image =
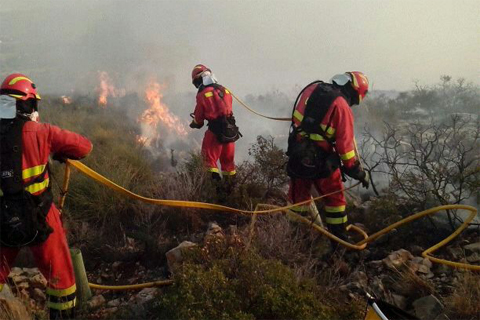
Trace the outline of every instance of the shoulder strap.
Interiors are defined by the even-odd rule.
[[[23,190],[22,167],[22,137],[23,127],[27,121],[16,117],[13,121],[6,122],[2,121],[0,133],[1,146],[0,159],[0,170],[1,174],[0,181],[0,186],[3,193],[8,194],[18,193]]]

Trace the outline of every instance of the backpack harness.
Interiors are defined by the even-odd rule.
[[[44,181],[46,175],[49,170],[48,163],[41,174],[27,183],[23,183],[22,172],[22,130],[27,120],[17,118],[12,120],[8,120],[2,119],[0,126],[0,143],[1,141],[0,155],[0,245],[7,247],[19,247],[36,245],[45,241],[53,230],[46,221],[46,217],[52,204],[53,197],[50,185],[42,194],[35,196],[25,189],[36,183]]]

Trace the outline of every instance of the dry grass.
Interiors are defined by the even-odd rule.
[[[451,319],[479,319],[480,315],[480,275],[470,272],[466,272],[461,274],[454,290],[453,294],[445,299],[446,308]]]

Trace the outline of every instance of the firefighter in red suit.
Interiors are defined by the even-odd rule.
[[[343,189],[342,176],[340,168],[343,164],[343,172],[355,179],[361,181],[364,187],[368,188],[369,182],[369,177],[361,167],[358,156],[355,152],[354,135],[354,121],[351,106],[359,104],[365,97],[368,91],[368,80],[362,72],[346,72],[346,73],[334,76],[330,84],[318,81],[307,86],[300,94],[295,105],[292,120],[292,128],[294,144],[305,139],[313,140],[322,156],[329,159],[324,165],[330,168],[323,177],[314,179],[302,178],[291,178],[288,197],[290,203],[296,203],[311,199],[311,186],[315,187],[319,194],[327,194]],[[347,240],[346,230],[347,222],[345,195],[342,191],[324,198],[324,210],[327,228],[335,235],[342,239]],[[315,103],[319,104],[318,111],[310,111],[310,119],[318,131],[306,132],[307,125],[304,120],[308,108],[315,108]],[[309,204],[292,208],[298,213],[309,211]],[[323,103],[324,110],[315,124],[315,112],[321,113]],[[337,159],[337,165],[327,165],[332,157]]]
[[[88,139],[80,135],[49,124],[37,122],[38,118],[37,105],[40,97],[32,80],[21,74],[13,74],[6,77],[0,88],[0,113],[2,134],[9,134],[7,128],[21,123],[17,133],[19,143],[17,150],[21,147],[21,153],[18,157],[18,168],[22,193],[27,192],[30,198],[40,202],[32,202],[41,206],[44,213],[43,220],[37,223],[45,228],[38,227],[37,233],[38,237],[27,241],[25,245],[13,245],[9,242],[14,240],[16,234],[8,238],[2,237],[0,249],[0,291],[6,282],[11,266],[22,246],[29,246],[37,266],[48,281],[47,290],[47,302],[50,312],[50,319],[65,319],[74,318],[74,309],[76,302],[76,291],[75,278],[65,233],[58,209],[51,201],[50,178],[48,166],[49,156],[53,155],[54,159],[63,161],[68,158],[75,159],[80,159],[88,155],[92,149],[92,144]],[[15,170],[7,170],[2,162],[2,204],[9,200],[8,177],[15,174]],[[8,158],[4,148],[4,140],[2,140],[2,158]],[[2,207],[2,215],[7,213],[6,208]],[[1,226],[3,232],[10,232]]]
[[[224,87],[218,84],[210,69],[200,64],[195,66],[192,72],[192,82],[198,90],[196,97],[196,105],[190,127],[198,129],[203,127],[205,120],[207,120],[209,129],[205,133],[202,145],[202,153],[205,167],[211,172],[213,180],[220,181],[222,177],[226,182],[226,193],[230,194],[236,172],[234,160],[235,146],[235,142],[239,137],[238,127],[235,126],[232,109],[232,97],[230,92]],[[225,132],[225,123],[235,130],[232,132]],[[217,165],[217,161],[220,161],[221,169],[221,173]]]

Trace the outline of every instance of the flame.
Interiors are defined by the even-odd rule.
[[[71,104],[72,102],[72,98],[68,96],[64,95],[63,96],[62,94],[61,99],[64,105],[65,104]]]
[[[165,88],[153,79],[148,85],[145,91],[145,99],[150,108],[144,111],[138,121],[143,124],[147,125],[153,129],[149,132],[157,132],[156,128],[161,124],[170,131],[181,136],[186,136],[187,132],[184,124],[180,121],[178,117],[171,113],[167,105],[162,102],[163,96],[162,90]]]
[[[98,104],[102,106],[106,106],[108,101],[107,97],[111,96],[114,97],[121,97],[125,96],[125,89],[117,89],[112,83],[112,81],[107,72],[103,71],[99,71],[99,80],[100,82],[98,90],[99,91]]]

